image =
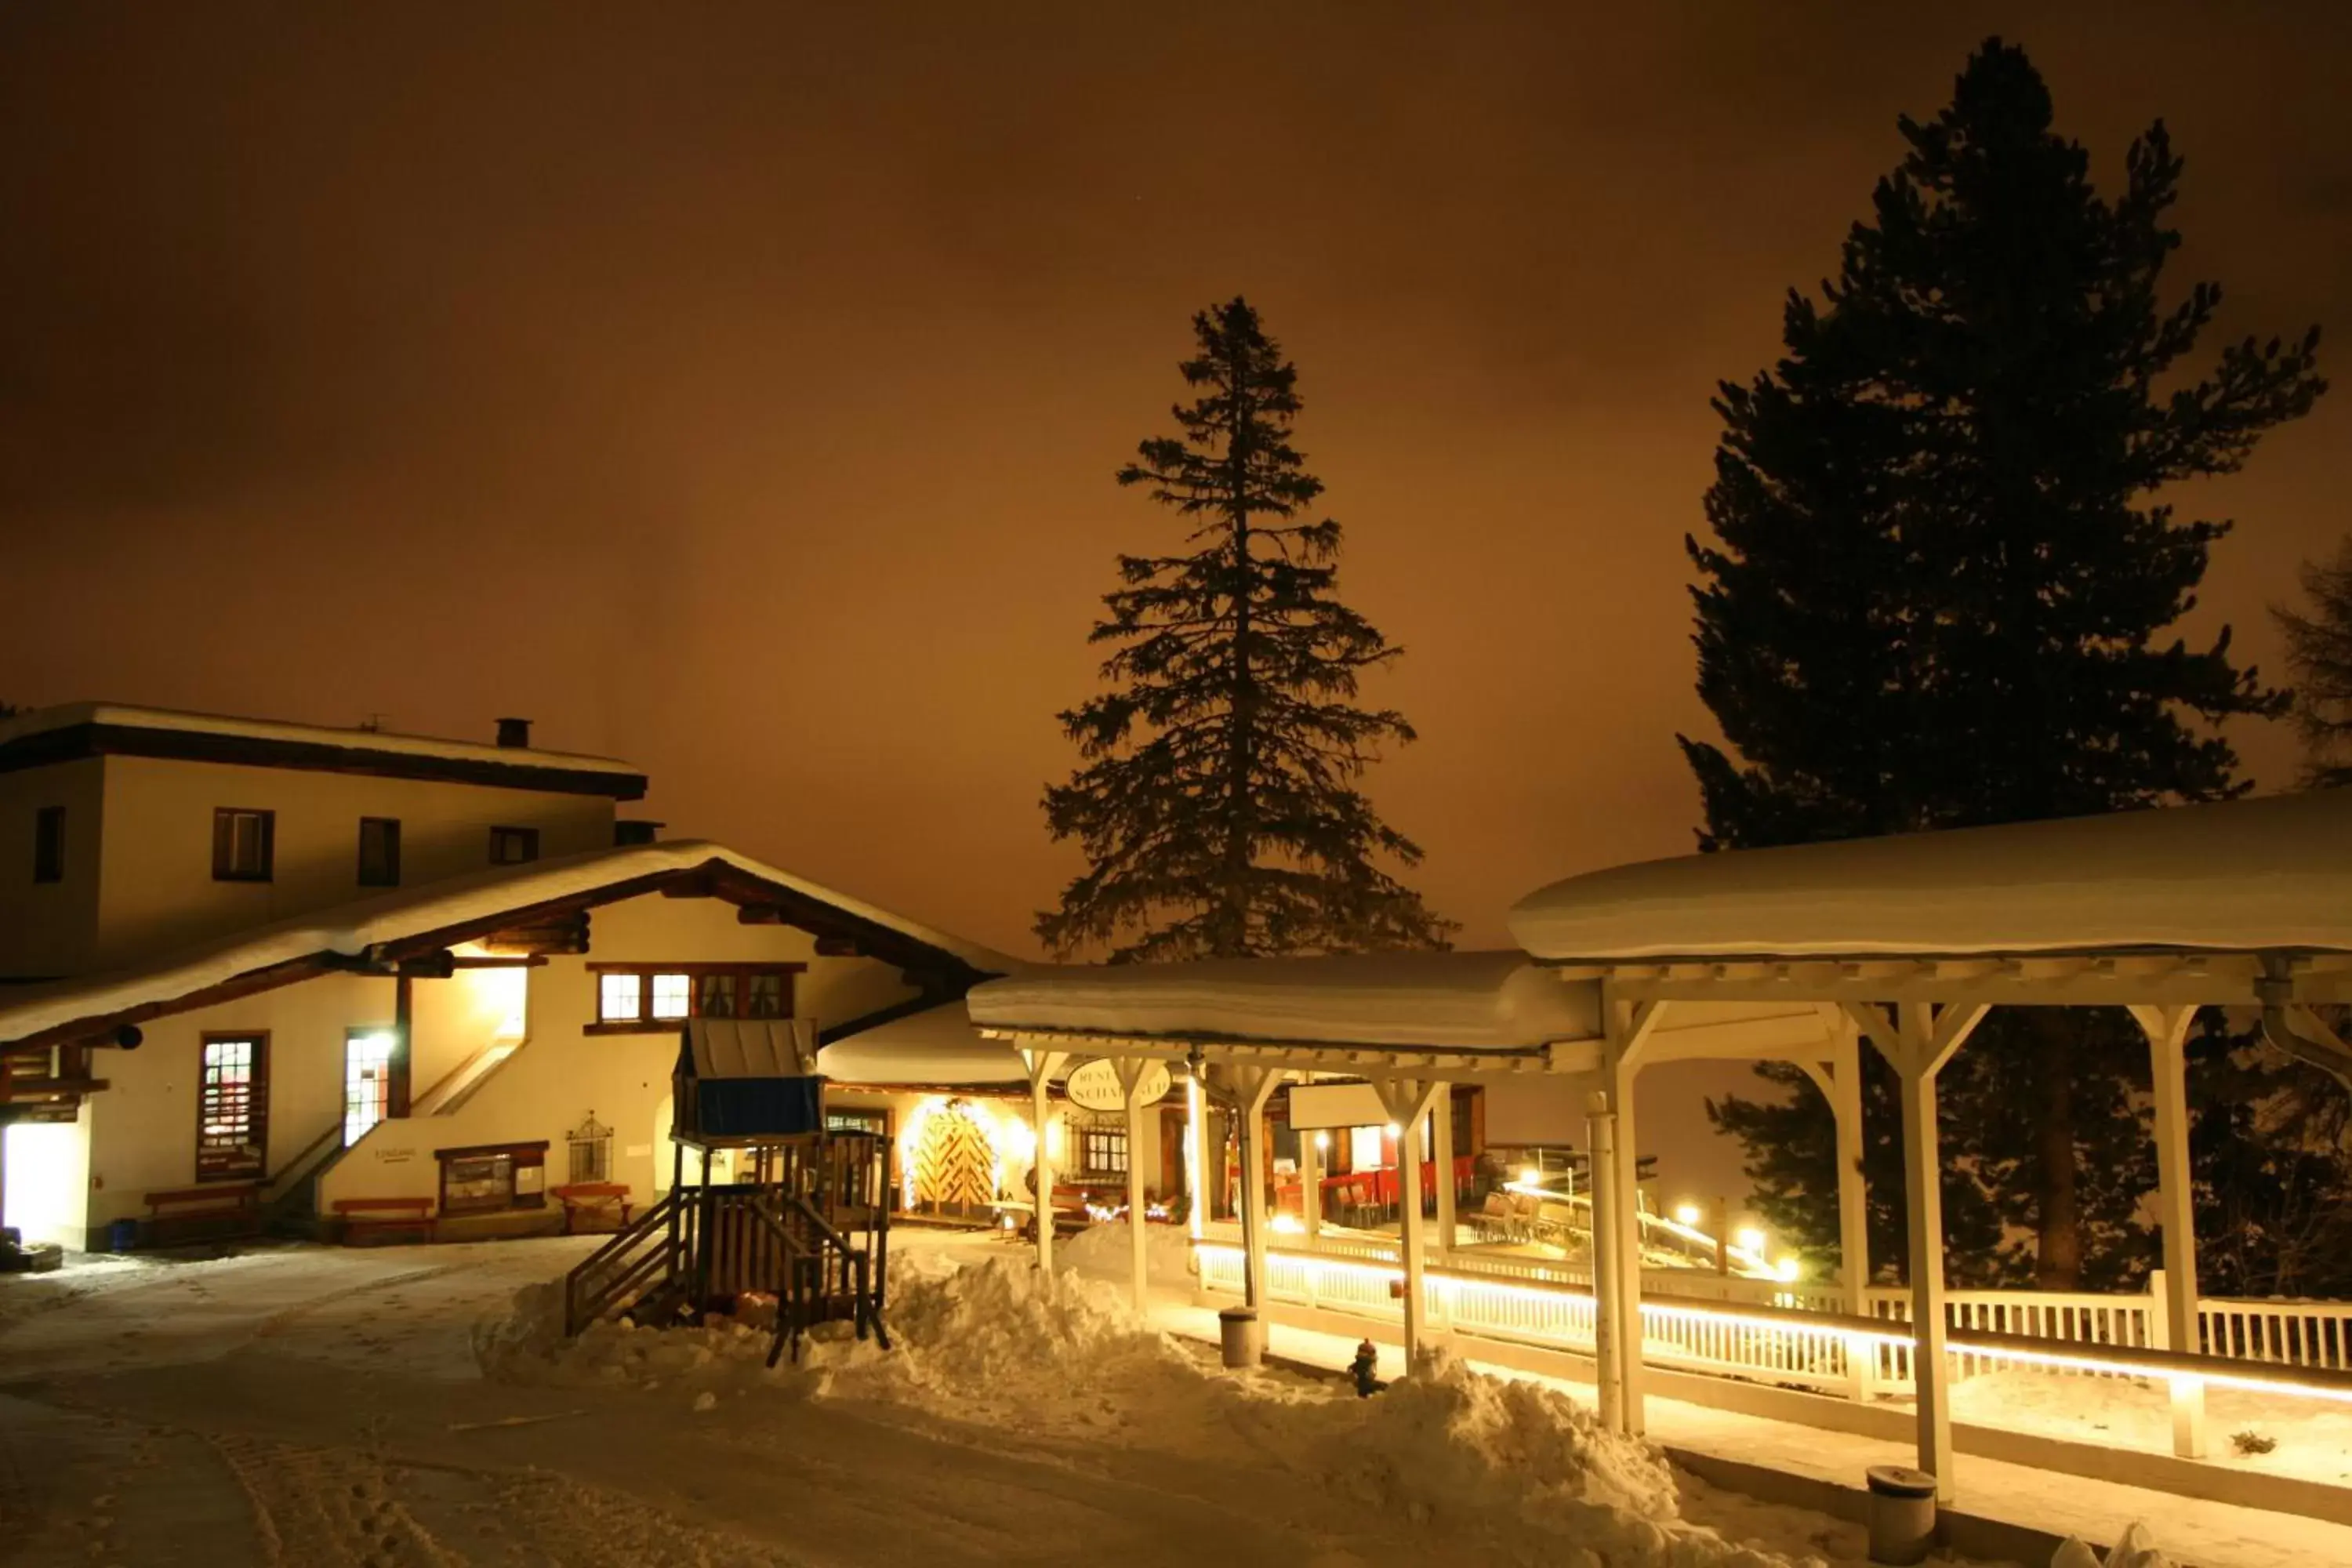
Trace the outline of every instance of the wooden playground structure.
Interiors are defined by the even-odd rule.
[[[820,1322],[845,1321],[889,1348],[884,1319],[889,1224],[888,1143],[870,1131],[826,1130],[809,1031],[792,1021],[695,1020],[685,1027],[674,1088],[673,1171],[669,1191],[570,1272],[565,1284],[565,1331],[576,1335],[595,1321],[624,1316],[652,1326],[699,1325],[713,1314],[734,1316],[773,1309],[770,1366],[788,1353],[796,1361],[803,1333]]]

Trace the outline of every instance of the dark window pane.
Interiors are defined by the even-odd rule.
[[[529,863],[539,858],[539,829],[526,827],[495,826],[490,829],[490,859],[493,864],[507,865]]]
[[[783,973],[774,972],[759,972],[747,976],[744,1016],[752,1018],[780,1018],[786,1016]]]
[[[274,812],[240,808],[216,808],[214,826],[214,875],[215,879],[268,881],[273,875]]]
[[[64,878],[66,808],[62,805],[39,807],[36,814],[34,879],[37,882],[58,882]]]
[[[363,816],[359,823],[359,850],[358,882],[366,887],[397,887],[400,882],[400,856],[401,823],[396,819]]]
[[[729,972],[701,974],[698,981],[698,1012],[700,1016],[718,1018],[736,1016],[736,976]]]

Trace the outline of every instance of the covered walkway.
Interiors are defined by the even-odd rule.
[[[1915,1461],[1957,1496],[1950,1394],[1955,1356],[2060,1365],[2085,1374],[2153,1376],[2170,1389],[2176,1455],[2207,1457],[2206,1384],[2252,1379],[2307,1398],[2352,1401],[2340,1313],[2290,1355],[2226,1332],[2198,1289],[2188,1180],[2184,1042],[2200,1006],[2254,1009],[2279,1047],[2338,1074],[2352,1072],[2352,1053],[2313,1009],[2352,998],[2352,796],[2328,793],[2098,818],[1672,859],[1575,877],[1529,896],[1510,917],[1522,952],[1394,955],[1034,972],[978,986],[966,1001],[974,1023],[1020,1049],[1036,1087],[1080,1054],[1108,1058],[1129,1083],[1150,1063],[1180,1064],[1192,1111],[1192,1171],[1207,1170],[1202,1096],[1241,1112],[1247,1197],[1232,1265],[1242,1299],[1272,1307],[1278,1248],[1268,1245],[1259,1116],[1277,1082],[1363,1081],[1397,1127],[1418,1126],[1448,1082],[1566,1074],[1586,1090],[1593,1173],[1593,1266],[1512,1284],[1559,1319],[1555,1338],[1585,1341],[1604,1418],[1627,1431],[1649,1429],[1648,1381],[1678,1354],[1661,1321],[1688,1322],[1731,1376],[1843,1392],[1878,1418],[1893,1382],[1911,1399]],[[1936,1078],[1994,1005],[2119,1006],[2147,1033],[2154,1085],[2164,1264],[2160,1300],[2136,1317],[2074,1310],[1974,1318],[1944,1289]],[[1676,1299],[1643,1279],[1634,1192],[1636,1089],[1643,1066],[1690,1057],[1794,1060],[1836,1109],[1844,1266],[1834,1288],[1743,1300]],[[1900,1300],[1874,1299],[1864,1255],[1860,1050],[1866,1040],[1900,1076],[1911,1256]],[[1418,1162],[1405,1162],[1401,1242],[1391,1254],[1403,1344],[1418,1347],[1439,1315],[1500,1284],[1461,1277],[1450,1191],[1438,1193],[1434,1248],[1423,1233]],[[1222,1267],[1194,1203],[1194,1233],[1209,1279]],[[1446,1117],[1430,1124],[1436,1169],[1449,1168]],[[1321,1259],[1308,1272],[1340,1279],[1349,1261]],[[1135,1289],[1146,1290],[1139,1238]]]

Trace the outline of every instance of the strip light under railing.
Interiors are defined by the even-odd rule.
[[[2341,1381],[2318,1382],[2256,1365],[2239,1370],[2215,1358],[2200,1357],[2194,1367],[2163,1364],[2176,1352],[2136,1352],[2127,1356],[2025,1346],[2014,1342],[2018,1337],[1950,1329],[1947,1333],[1946,1354],[2110,1375],[2201,1384],[2352,1404],[2352,1374],[2339,1374]],[[1743,1327],[1844,1343],[1852,1353],[1871,1343],[1916,1351],[1916,1340],[1904,1326],[1787,1309],[1760,1310],[1697,1302],[1666,1302],[1646,1298],[1641,1304],[1643,1315]],[[1591,1292],[1570,1287],[1536,1285],[1488,1278],[1433,1267],[1426,1273],[1439,1286],[1462,1285],[1538,1301],[1592,1301]],[[1277,1250],[1273,1254],[1310,1270],[1373,1275],[1400,1285],[1404,1276],[1401,1267]],[[1204,1241],[1194,1243],[1195,1251],[1237,1266],[1244,1255],[1241,1247]]]

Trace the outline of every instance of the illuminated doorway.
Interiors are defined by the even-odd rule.
[[[346,1148],[357,1142],[370,1129],[387,1116],[389,1099],[389,1069],[395,1037],[391,1030],[347,1030],[344,1142]]]

